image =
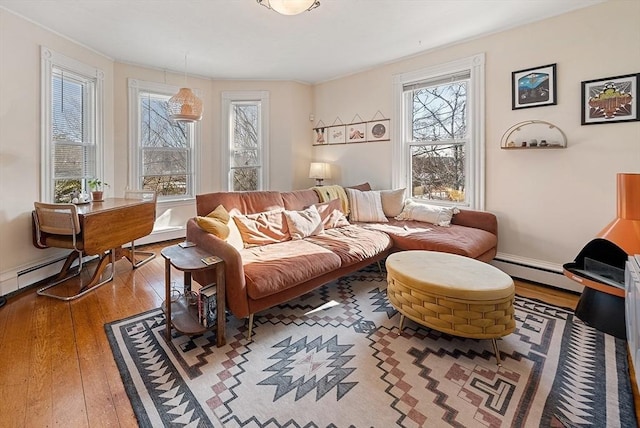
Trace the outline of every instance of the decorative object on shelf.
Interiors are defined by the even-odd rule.
[[[512,72],[512,110],[550,105],[557,105],[556,76],[556,63],[548,65],[522,70]]]
[[[187,81],[187,76],[186,72],[187,68],[187,57],[185,54],[185,64],[184,81],[185,87],[180,88],[179,92],[168,100],[168,111],[171,118],[176,121],[189,123],[198,121],[202,119],[203,108],[202,101],[199,97],[196,96],[190,88],[186,87]]]
[[[556,148],[566,148],[567,144],[566,136],[562,130],[555,125],[545,121],[537,120],[528,120],[516,124],[510,127],[503,135],[501,141],[501,148],[506,149],[512,149],[535,148],[543,149]]]
[[[321,187],[323,184],[323,180],[326,179],[331,178],[331,166],[329,163],[319,162],[312,162],[310,165],[309,178],[316,179],[316,186]]]
[[[341,117],[336,117],[333,123],[328,129],[328,144],[339,144],[346,143],[346,127],[340,118]]]
[[[103,201],[103,191],[104,187],[109,187],[109,183],[103,182],[99,178],[95,178],[88,181],[88,184],[91,190],[91,200],[96,202]]]
[[[581,82],[581,124],[585,125],[634,121],[640,121],[640,116],[638,112],[638,99],[640,95],[638,84],[640,73],[632,74],[585,81]]]
[[[347,126],[347,143],[366,142],[366,123],[357,113],[350,122]]]
[[[320,0],[256,0],[257,3],[275,11],[280,14],[289,16],[293,15],[297,15],[305,11],[310,11],[320,6]]]
[[[371,142],[374,141],[389,141],[390,137],[389,127],[390,121],[389,119],[384,119],[382,120],[367,122],[367,141]]]

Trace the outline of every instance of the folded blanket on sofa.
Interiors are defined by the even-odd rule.
[[[349,215],[349,201],[346,193],[343,187],[339,185],[332,185],[328,186],[317,186],[312,188],[318,195],[321,202],[328,202],[335,199],[340,199],[342,207],[342,210],[345,215]]]

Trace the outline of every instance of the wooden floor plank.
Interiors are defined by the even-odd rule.
[[[0,309],[0,341],[2,348],[0,355],[0,427],[47,426],[100,427],[105,426],[136,427],[137,423],[118,370],[104,328],[104,324],[125,318],[160,306],[164,298],[164,260],[158,252],[164,247],[178,242],[172,241],[143,247],[139,249],[156,252],[156,259],[134,270],[125,258],[117,262],[115,280],[73,302],[64,302],[49,298],[35,296],[35,286],[9,298],[7,305]],[[573,293],[516,280],[516,294],[567,308],[575,308],[579,296]],[[178,289],[182,290],[183,278],[182,272],[172,271],[172,277]],[[59,291],[72,293],[76,286],[67,284]],[[640,402],[636,393],[636,409]]]

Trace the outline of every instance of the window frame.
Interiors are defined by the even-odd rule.
[[[141,153],[143,149],[140,145],[141,128],[141,121],[140,117],[141,111],[139,100],[140,94],[146,92],[156,95],[171,97],[179,91],[180,87],[166,84],[128,78],[128,96],[129,118],[128,126],[129,136],[129,157],[128,187],[132,190],[142,190],[139,185],[143,171]],[[196,160],[200,159],[201,131],[200,121],[187,125],[191,126],[189,142],[190,143],[187,176],[188,174],[187,185],[188,189],[184,195],[158,195],[158,203],[166,202],[194,200],[199,188],[199,164]],[[192,89],[197,96],[202,97],[197,89]]]
[[[260,172],[258,176],[258,188],[255,190],[269,190],[269,91],[222,91],[222,118],[221,122],[222,142],[221,147],[222,151],[221,156],[221,178],[222,188],[232,192],[232,182],[230,179],[230,175],[232,168],[231,158],[232,116],[232,107],[234,103],[248,103],[255,102],[259,108],[259,118],[258,145]]]
[[[41,58],[41,160],[40,201],[53,202],[55,197],[55,179],[54,175],[55,167],[53,157],[54,142],[52,130],[53,122],[53,113],[52,109],[53,89],[52,79],[54,75],[54,68],[69,72],[85,80],[93,83],[93,91],[88,97],[88,111],[83,110],[83,116],[87,119],[87,123],[90,128],[87,133],[95,146],[95,178],[102,178],[104,171],[104,71],[54,51],[42,45],[40,50]],[[88,191],[87,179],[81,179],[82,191]]]
[[[411,140],[410,120],[406,119],[405,112],[412,110],[412,104],[404,94],[404,87],[447,75],[454,75],[468,71],[470,75],[467,91],[467,125],[468,129],[467,134],[465,172],[465,195],[468,199],[464,203],[433,200],[414,199],[419,202],[441,205],[465,206],[471,209],[483,210],[485,206],[485,148],[484,125],[485,113],[484,109],[485,85],[484,71],[485,65],[485,56],[483,52],[466,58],[401,74],[393,75],[393,111],[395,126],[393,131],[394,141],[392,152],[392,188],[406,188],[411,186],[411,147],[415,145]]]

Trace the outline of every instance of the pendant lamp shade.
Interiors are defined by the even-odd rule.
[[[257,0],[258,3],[283,15],[296,15],[305,11],[309,11],[319,6],[320,4],[319,0]]]
[[[169,115],[173,120],[185,122],[193,122],[201,120],[203,111],[202,100],[196,96],[190,88],[180,88],[179,92],[168,100]]]

